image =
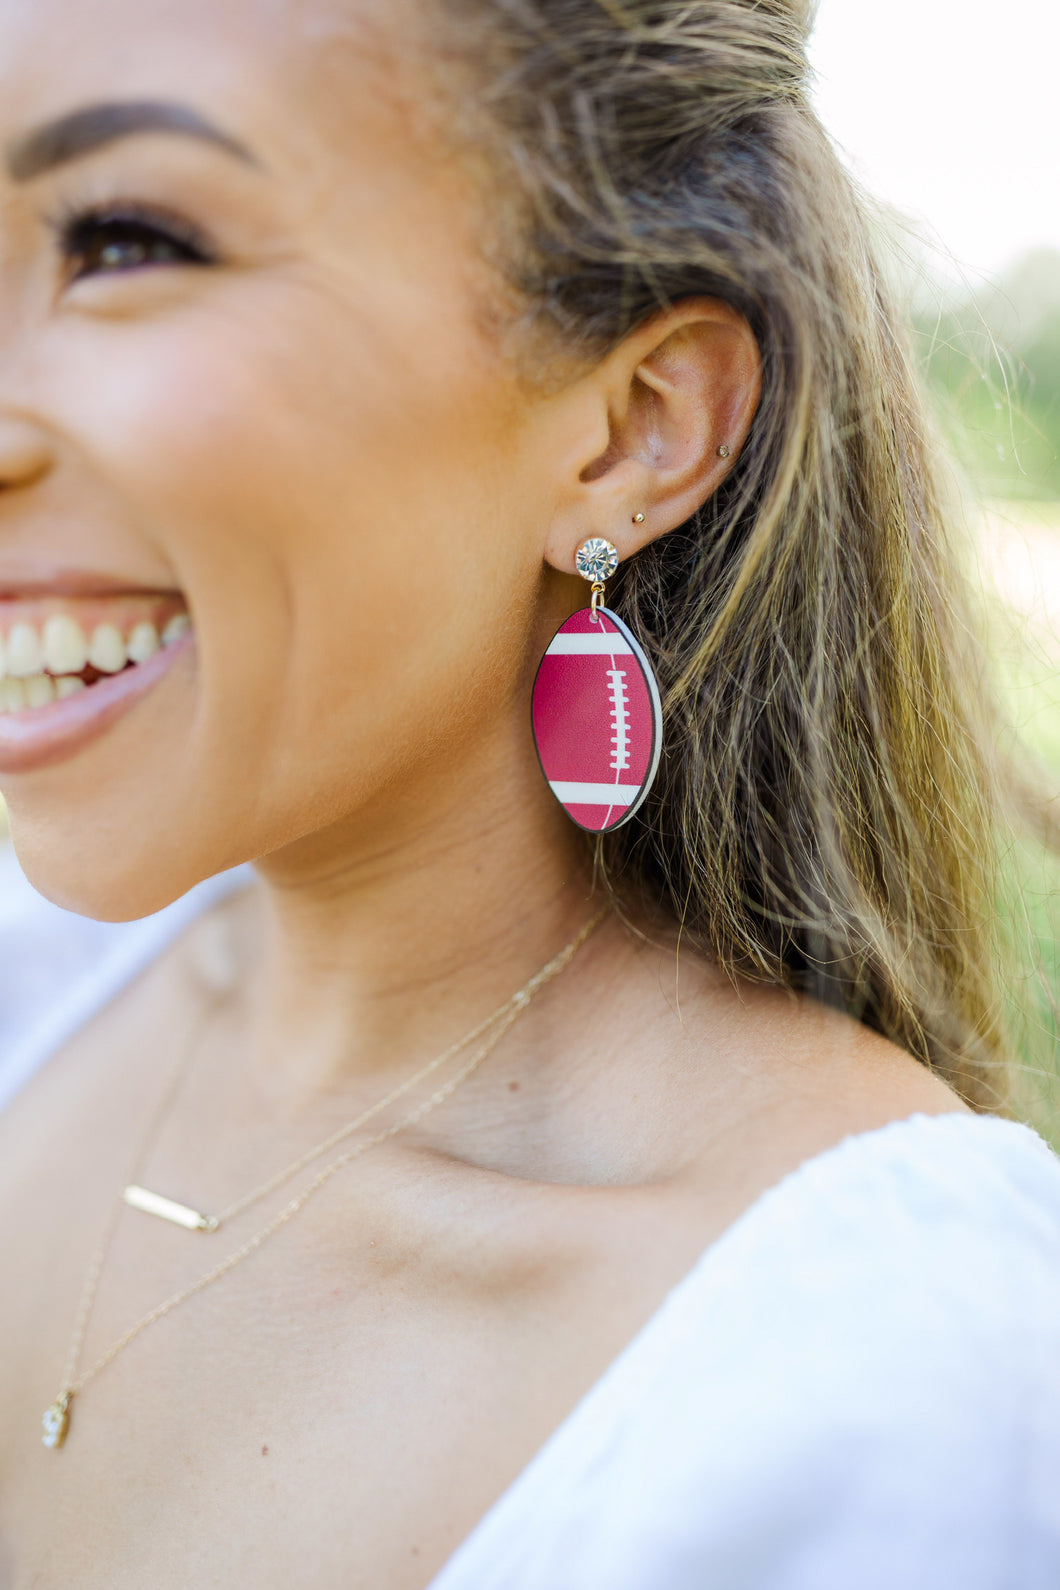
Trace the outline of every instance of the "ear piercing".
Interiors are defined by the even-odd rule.
[[[641,524],[645,522],[645,516],[643,512],[638,512],[633,517],[633,522],[636,524]]]
[[[717,448],[717,457],[724,459],[728,459],[731,455],[731,449],[727,444],[723,444]]]

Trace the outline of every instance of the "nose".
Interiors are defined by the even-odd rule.
[[[44,433],[27,421],[0,414],[0,493],[31,485],[47,474],[52,465],[52,450]]]

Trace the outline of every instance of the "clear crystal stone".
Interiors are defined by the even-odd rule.
[[[618,566],[619,558],[617,550],[609,541],[601,538],[592,538],[580,547],[576,555],[576,570],[583,578],[595,584],[602,584],[613,576]]]

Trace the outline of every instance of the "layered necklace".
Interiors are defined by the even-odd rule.
[[[369,1151],[417,1125],[474,1074],[541,990],[567,968],[581,947],[609,913],[605,910],[586,923],[569,943],[490,1016],[381,1099],[257,1187],[216,1213],[208,1214],[148,1190],[138,1181],[212,1007],[193,1031],[192,1038],[140,1140],[130,1176],[114,1208],[86,1276],[74,1324],[60,1394],[43,1414],[43,1444],[50,1449],[60,1449],[68,1436],[73,1400],[144,1331],[234,1269],[292,1220],[337,1173]],[[442,1085],[393,1123],[361,1139],[326,1163],[268,1223],[221,1261],[141,1317],[90,1366],[81,1370],[84,1342],[103,1270],[124,1207],[128,1206],[200,1234],[211,1235],[333,1151],[468,1049],[473,1053]]]

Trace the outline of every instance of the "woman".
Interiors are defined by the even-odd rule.
[[[1,1521],[6,1586],[385,1585],[388,1590],[1054,1585],[1060,1572],[1060,1170],[1028,1128],[988,1113],[1001,1109],[1008,1056],[993,930],[994,780],[922,421],[897,329],[846,180],[805,101],[805,6],[799,0],[13,0],[2,13],[1,778],[28,887],[13,867],[3,890]],[[578,737],[614,733],[623,766],[637,733],[659,742],[638,645],[659,680],[662,755],[631,778],[628,811],[557,803],[537,763],[530,697],[550,637],[590,601],[575,560],[589,540],[613,545],[620,566],[603,600],[630,631],[611,716],[564,728]],[[538,686],[534,724],[547,768],[552,720]],[[594,611],[566,634],[625,633]]]

